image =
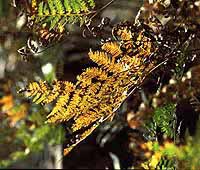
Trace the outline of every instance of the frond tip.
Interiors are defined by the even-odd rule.
[[[44,102],[51,91],[50,86],[45,82],[40,81],[38,82],[34,82],[30,83],[26,89],[24,90],[27,92],[27,96],[29,97],[33,97],[33,102],[35,102],[37,104],[41,103],[44,104],[46,103]]]
[[[42,104],[47,104],[52,102],[57,99],[57,98],[60,94],[61,95],[69,94],[67,93],[73,91],[74,87],[74,86],[71,82],[63,81],[59,81],[55,80],[52,84],[53,85],[49,85],[46,81],[33,82],[29,84],[26,88],[19,91],[20,92],[26,92],[27,96],[33,98],[33,102],[34,102],[37,104],[41,103]]]

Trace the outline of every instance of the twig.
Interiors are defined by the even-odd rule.
[[[91,20],[103,10],[109,6],[115,1],[117,0],[112,0],[109,2],[98,10],[97,10],[95,14],[91,16],[92,17],[88,20]]]

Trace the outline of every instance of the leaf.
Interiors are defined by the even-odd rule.
[[[78,23],[76,22],[82,23],[87,19],[92,12],[92,10],[95,6],[94,0],[47,0],[46,0],[39,1],[32,1],[31,4],[33,13],[32,11],[30,18],[33,18],[33,20],[29,22],[34,22],[34,25],[38,25],[34,29],[38,29],[38,26],[46,25],[46,29],[50,30],[59,31],[59,28],[61,25],[63,30],[65,25],[65,24],[70,23]],[[34,31],[38,32],[38,30]],[[63,21],[62,22],[62,23],[59,22]]]

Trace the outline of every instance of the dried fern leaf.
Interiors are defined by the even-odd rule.
[[[154,49],[152,43],[141,31],[138,35],[133,43],[131,30],[126,26],[121,28],[117,33],[122,42],[114,41],[104,43],[101,48],[104,51],[90,51],[88,54],[91,60],[98,64],[98,67],[88,68],[79,75],[77,77],[77,81],[75,85],[65,81],[55,81],[51,88],[44,83],[33,83],[29,85],[30,96],[36,96],[35,101],[46,103],[56,100],[55,106],[47,117],[48,118],[47,122],[54,123],[72,120],[71,131],[79,136],[65,149],[65,154],[67,153],[75,146],[89,135],[102,121],[113,118],[115,113],[129,94],[129,92],[132,88],[140,85],[148,73],[154,66],[154,62],[145,62],[150,58],[151,54]],[[125,51],[121,52],[120,45],[123,43]],[[137,43],[137,47],[134,47],[134,43]],[[40,86],[42,86],[43,91],[41,91]],[[46,93],[43,93],[45,89]]]

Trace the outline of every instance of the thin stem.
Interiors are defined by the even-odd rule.
[[[90,19],[91,20],[96,16],[103,10],[109,6],[115,1],[117,0],[112,0],[98,10],[96,12]]]

